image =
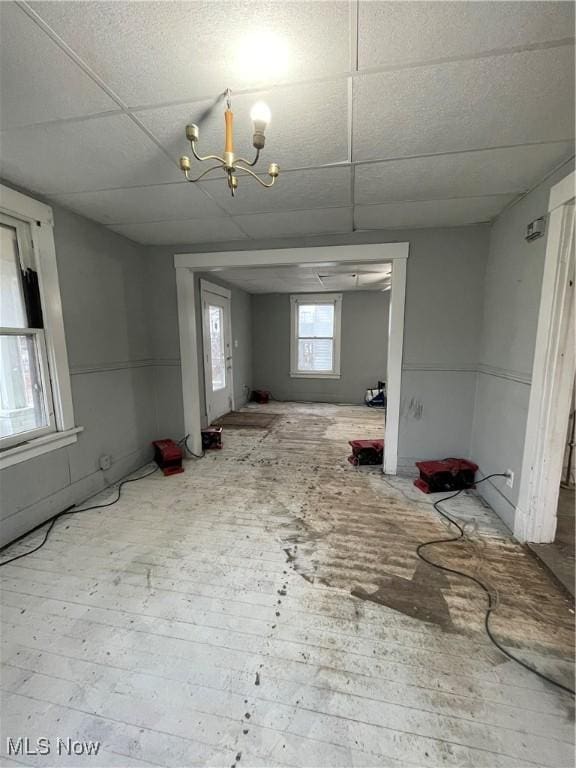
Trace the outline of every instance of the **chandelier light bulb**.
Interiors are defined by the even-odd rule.
[[[269,107],[264,102],[260,101],[253,105],[250,112],[250,116],[253,123],[255,132],[263,132],[269,124],[271,120],[271,113]]]

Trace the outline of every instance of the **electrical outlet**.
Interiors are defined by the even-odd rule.
[[[514,484],[514,473],[511,469],[507,469],[506,472],[507,477],[506,480],[506,485],[511,488],[513,488]]]
[[[110,469],[112,461],[111,456],[109,455],[102,455],[99,459],[99,466],[101,470],[106,470]]]

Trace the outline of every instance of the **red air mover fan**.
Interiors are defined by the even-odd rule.
[[[414,485],[425,493],[429,493],[464,490],[475,487],[475,474],[478,469],[476,464],[465,459],[455,458],[446,458],[448,459],[417,462],[415,463],[420,472],[420,477],[414,481]]]
[[[201,430],[202,442],[202,446],[203,450],[216,449],[220,449],[223,447],[222,438],[223,427],[219,426],[210,426]]]
[[[383,461],[384,440],[380,439],[372,440],[352,440],[348,442],[352,449],[352,455],[348,457],[348,461],[355,466],[364,465],[382,465]]]
[[[153,442],[154,452],[154,460],[166,476],[183,472],[182,461],[183,456],[181,448],[171,439],[161,439]]]

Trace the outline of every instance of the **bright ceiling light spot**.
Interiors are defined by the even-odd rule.
[[[264,102],[260,101],[251,106],[250,117],[254,124],[261,124],[265,127],[269,125],[271,120],[271,113],[269,107]]]
[[[289,60],[288,46],[285,40],[274,33],[265,31],[254,31],[243,38],[238,50],[236,58],[236,71],[242,79],[252,81],[267,80],[284,76],[288,72]]]

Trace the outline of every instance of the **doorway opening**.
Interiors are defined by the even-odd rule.
[[[575,444],[576,410],[576,381],[572,387],[571,408],[565,444],[561,478],[556,513],[556,528],[553,543],[529,544],[531,548],[574,598],[575,592],[575,567],[576,563],[575,550],[575,524],[576,508],[575,477],[576,473],[575,462],[576,457]]]
[[[199,352],[196,334],[197,299],[194,288],[195,273],[218,272],[218,278],[225,280],[226,271],[273,268],[279,270],[287,267],[300,274],[301,279],[305,279],[307,270],[312,268],[318,275],[326,268],[343,267],[343,275],[355,270],[344,269],[344,265],[364,265],[387,264],[391,286],[389,292],[389,312],[381,317],[375,338],[371,341],[365,341],[360,332],[355,340],[356,346],[365,343],[368,350],[381,346],[385,350],[387,395],[387,410],[385,424],[382,428],[384,440],[384,473],[397,474],[398,441],[406,279],[406,263],[409,247],[409,243],[385,243],[375,245],[339,246],[214,253],[180,254],[175,256],[177,283],[185,426],[194,452],[200,452],[201,425],[199,376],[203,366],[207,398],[211,399],[209,420],[213,422],[228,396],[222,394],[222,374],[212,370],[212,357],[218,361],[223,353],[218,330],[214,332],[216,347],[212,353],[212,333],[204,341],[203,348],[209,350],[208,361],[205,352]],[[318,351],[313,365],[322,367],[325,362],[320,352],[337,338],[336,325],[322,342],[305,340],[308,347],[312,346]],[[206,304],[207,309],[202,311],[203,329],[210,329],[210,305],[215,319],[220,319],[218,304]],[[325,371],[324,381],[336,380],[338,374],[333,357],[330,371]],[[313,377],[303,376],[303,371],[293,371],[288,374],[295,380],[305,380],[307,387]],[[333,291],[337,286],[332,282],[323,289]],[[311,292],[309,284],[302,292]],[[226,351],[226,338],[222,342]],[[289,347],[287,361],[290,366]]]
[[[574,172],[552,188],[550,195],[547,242],[525,442],[519,498],[516,517],[515,534],[520,540],[527,542],[540,555],[540,546],[551,546],[555,540],[559,519],[558,508],[563,473],[576,367],[574,336],[575,308],[575,228],[574,187],[576,178]]]

